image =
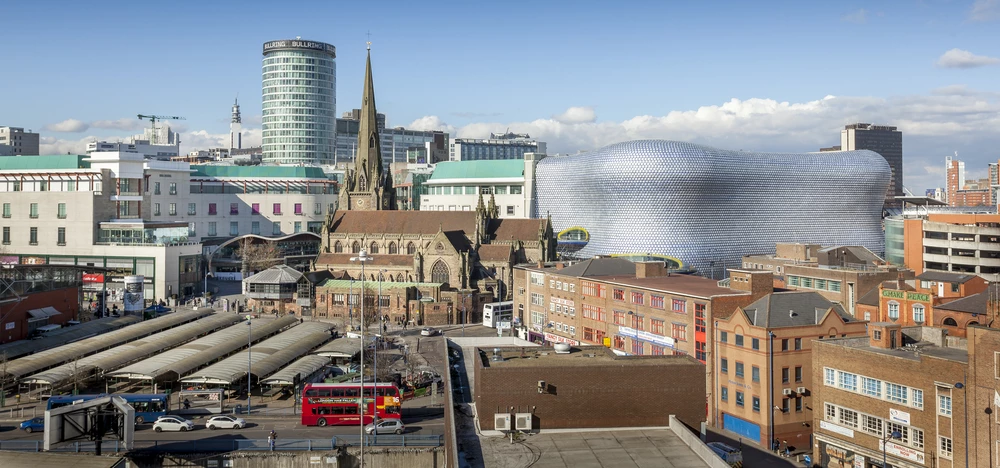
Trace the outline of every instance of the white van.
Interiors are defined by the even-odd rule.
[[[38,339],[46,337],[50,333],[55,330],[62,328],[62,325],[56,324],[51,324],[53,325],[48,325],[37,328],[32,332],[30,338],[33,339]]]

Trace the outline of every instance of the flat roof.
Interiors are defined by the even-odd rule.
[[[720,295],[748,295],[749,292],[718,286],[718,281],[698,276],[673,273],[668,276],[642,278],[615,276],[600,276],[588,278],[594,280],[675,294],[707,298]]]
[[[91,162],[84,160],[89,157],[86,155],[20,155],[18,156],[8,156],[0,158],[0,170],[52,170],[89,169],[91,166]]]
[[[240,179],[263,178],[278,178],[329,179],[321,168],[308,166],[231,166],[202,164],[204,165],[190,165],[192,171],[191,178],[235,178]]]
[[[487,160],[449,161],[441,162],[437,164],[431,177],[427,180],[428,184],[440,183],[444,181],[453,181],[475,179],[524,179],[524,159],[514,160]]]
[[[930,342],[924,341],[913,341],[904,328],[905,345],[892,349],[872,347],[868,336],[858,337],[838,338],[818,340],[817,343],[844,347],[877,354],[911,360],[918,361],[923,357],[931,357],[959,362],[968,363],[968,351],[964,349],[938,346]]]
[[[895,199],[912,205],[925,206],[935,205],[940,206],[946,206],[947,203],[930,197],[922,196],[897,196],[893,198]]]
[[[667,365],[682,365],[701,364],[691,356],[618,356],[607,347],[596,346],[572,346],[569,353],[556,353],[553,347],[502,347],[492,348],[486,347],[476,348],[486,368],[555,366],[564,367],[582,367],[598,365],[606,365],[644,367],[661,367]],[[492,360],[496,354],[495,350],[499,350],[499,355],[503,357],[502,361]]]

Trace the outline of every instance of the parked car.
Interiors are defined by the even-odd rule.
[[[392,433],[397,434],[403,434],[405,427],[400,420],[392,419],[380,420],[376,423],[366,425],[365,428],[366,433],[370,434],[374,433],[381,434],[388,434]]]
[[[246,427],[246,422],[244,419],[225,415],[218,415],[220,416],[215,416],[207,420],[205,424],[207,428],[212,430],[221,428],[240,429]]]
[[[706,445],[726,462],[729,466],[742,466],[743,458],[741,450],[735,448],[722,442],[708,442]]]
[[[181,432],[193,430],[194,426],[193,422],[189,420],[175,416],[162,416],[155,421],[153,425],[154,432],[171,431],[181,431]]]
[[[23,422],[18,427],[28,433],[31,433],[35,431],[40,431],[44,430],[44,417],[37,417],[30,419]]]
[[[423,336],[432,336],[440,334],[439,330],[431,328],[423,328],[420,333]]]

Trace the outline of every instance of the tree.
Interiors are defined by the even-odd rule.
[[[242,272],[244,277],[247,277],[251,271],[260,271],[281,263],[282,259],[280,253],[274,243],[266,241],[259,243],[254,243],[251,238],[243,238],[240,242],[237,254],[240,258],[242,262]]]

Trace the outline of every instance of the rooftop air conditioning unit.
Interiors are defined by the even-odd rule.
[[[797,387],[796,389],[796,393],[802,394],[806,393],[806,387]]]
[[[508,413],[495,413],[495,430],[502,431],[511,431],[511,415]]]
[[[515,413],[515,426],[516,430],[521,431],[532,431],[532,413]]]
[[[782,390],[782,394],[785,395],[790,395],[793,393],[791,388],[786,388]]]

